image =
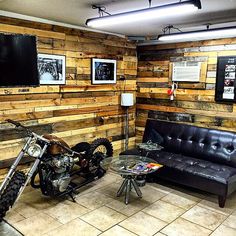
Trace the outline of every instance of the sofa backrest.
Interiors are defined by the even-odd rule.
[[[213,162],[224,164],[229,166],[236,167],[236,133],[232,132],[198,127],[190,125],[183,124],[165,121],[156,120],[152,120],[148,119],[147,121],[143,138],[143,142],[147,142],[149,140],[159,143],[163,146],[165,150],[174,153],[179,153],[184,155],[206,160]]]

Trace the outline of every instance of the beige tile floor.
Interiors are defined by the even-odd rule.
[[[121,177],[112,173],[108,173],[102,178],[84,187],[76,197],[76,204],[68,199],[52,199],[41,195],[40,191],[32,189],[28,187],[18,202],[8,214],[6,220],[25,236],[64,236],[68,235],[73,236],[94,236],[98,235],[105,236],[133,236],[137,235],[144,236],[161,236],[165,235],[172,236],[203,236],[207,235],[218,236],[236,236],[236,194],[231,195],[227,200],[225,208],[219,208],[217,202],[216,196],[189,190],[185,188],[163,185],[152,183],[142,187],[143,196],[140,200],[134,192],[131,195],[130,205],[125,205],[122,196],[117,198],[116,193],[122,181]]]

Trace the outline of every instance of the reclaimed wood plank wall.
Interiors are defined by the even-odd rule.
[[[143,46],[138,46],[138,63],[137,86],[137,98],[136,137],[136,141],[140,142],[143,134],[145,123],[147,118],[165,120],[197,125],[198,126],[227,130],[236,131],[236,105],[232,104],[224,104],[216,103],[214,99],[215,91],[217,56],[229,56],[236,55],[236,38],[226,39],[203,41],[185,43],[165,44],[161,45]],[[171,62],[180,60],[203,61],[202,65],[201,78],[199,83],[179,83],[179,88],[177,91],[177,96],[174,101],[170,101],[167,91],[171,83]]]
[[[124,89],[135,94],[136,90],[137,59],[136,52],[136,45],[121,37],[111,35],[76,29],[9,18],[4,17],[0,17],[0,32],[7,33],[15,33],[37,35],[38,44],[38,52],[42,53],[66,55],[66,86],[50,86],[11,88],[0,88],[0,168],[6,166],[12,158],[16,156],[22,146],[24,134],[12,128],[13,126],[5,122],[5,119],[11,119],[23,122],[23,123],[39,133],[52,133],[62,138],[71,145],[84,141],[90,142],[96,138],[103,137],[109,138],[113,144],[116,155],[124,149],[124,117],[125,113],[120,105],[120,94]],[[113,59],[117,60],[117,83],[112,85],[91,85],[90,75],[91,73],[91,58],[100,58]],[[134,146],[135,142],[135,107],[130,108],[130,147]],[[125,76],[126,81],[119,81],[120,76]]]

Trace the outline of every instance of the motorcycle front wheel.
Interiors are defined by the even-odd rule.
[[[5,218],[6,212],[10,209],[8,208],[12,207],[17,198],[18,194],[19,191],[24,184],[26,180],[26,177],[24,173],[17,170],[9,182],[3,193],[0,197],[0,223],[2,220],[4,216]]]

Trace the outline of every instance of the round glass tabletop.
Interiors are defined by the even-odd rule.
[[[151,173],[152,173],[161,167],[162,167],[162,165],[157,163],[156,161],[150,158],[142,156],[130,155],[123,155],[116,157],[112,157],[106,158],[101,162],[101,166],[105,169],[109,169],[123,175],[145,175]]]

